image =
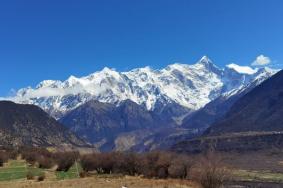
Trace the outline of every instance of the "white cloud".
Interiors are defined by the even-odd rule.
[[[250,68],[252,67],[246,66],[242,66],[232,63],[228,65],[226,65],[226,66],[231,69],[232,69],[240,73],[246,74],[250,74],[251,75],[257,72],[257,68],[255,69]]]
[[[271,63],[271,59],[268,57],[263,55],[259,55],[253,62],[251,65],[254,66],[262,66],[267,65]]]
[[[103,85],[96,85],[90,84],[84,85],[84,86],[78,83],[78,84],[68,88],[58,87],[57,88],[45,87],[34,89],[30,87],[23,89],[19,90],[15,95],[12,95],[8,97],[2,98],[0,96],[0,100],[9,100],[20,103],[28,103],[29,100],[33,98],[50,97],[62,97],[68,95],[76,95],[82,93],[88,93],[94,95],[98,95],[107,91],[108,88]]]

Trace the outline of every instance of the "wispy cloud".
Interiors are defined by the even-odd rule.
[[[3,98],[5,97],[0,98],[0,100],[11,100],[16,102],[20,102],[27,101],[33,98],[50,97],[62,97],[68,95],[76,95],[82,93],[88,93],[94,95],[98,95],[107,91],[107,87],[103,85],[95,85],[91,84],[85,85],[78,84],[74,86],[69,88],[60,87],[62,88],[56,88],[44,87],[35,89],[28,87],[30,88],[21,89],[16,93],[7,97]]]
[[[257,56],[256,58],[251,65],[254,66],[262,66],[267,65],[271,63],[271,59],[269,57],[262,55]]]

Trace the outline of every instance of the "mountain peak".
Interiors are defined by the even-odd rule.
[[[235,79],[229,75],[223,74],[224,70],[217,67],[207,56],[203,56],[197,63],[190,65],[177,63],[170,65],[163,69],[159,70],[154,70],[147,67],[135,69],[125,72],[121,72],[106,67],[103,70],[95,72],[87,76],[79,78],[72,76],[65,81],[52,81],[48,80],[41,83],[40,88],[26,88],[18,90],[15,96],[10,97],[10,99],[22,103],[36,104],[52,114],[58,114],[57,112],[65,113],[90,100],[96,100],[113,104],[116,104],[124,100],[129,99],[139,104],[145,105],[149,111],[161,104],[166,105],[169,101],[173,101],[192,110],[197,110],[209,102],[222,94],[222,92],[227,92],[234,89],[238,89],[243,83],[243,79]],[[273,74],[260,74],[264,79]],[[251,75],[252,79],[259,75]],[[250,79],[245,79],[246,84]],[[240,77],[242,74],[236,76]]]
[[[72,75],[67,79],[68,82],[73,83],[78,81],[80,79]]]
[[[43,80],[45,81],[41,81],[36,87],[36,88],[51,87],[59,83],[61,83],[61,81],[55,80]]]
[[[192,65],[198,69],[203,69],[203,68],[207,70],[207,71],[211,71],[217,74],[221,74],[221,69],[214,64],[211,59],[208,58],[208,56],[204,56],[194,65]]]
[[[212,60],[207,56],[203,56],[196,64],[197,65],[201,65],[208,68],[213,67],[217,68],[217,66],[213,64]]]
[[[149,66],[144,66],[146,67],[132,69],[130,72],[153,72],[154,70]],[[122,73],[126,73],[128,72],[124,72]]]
[[[104,67],[101,71],[101,72],[106,73],[111,73],[115,72],[115,70],[107,67]]]
[[[204,55],[200,60],[202,62],[211,62],[211,61],[208,56]]]

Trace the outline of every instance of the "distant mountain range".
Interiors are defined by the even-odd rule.
[[[43,81],[35,88],[28,87],[19,90],[16,95],[7,99],[12,100],[18,103],[36,105],[40,107],[60,122],[56,124],[62,125],[82,138],[93,144],[102,151],[117,150],[125,150],[146,151],[160,148],[165,149],[179,142],[201,135],[205,131],[220,132],[209,126],[217,123],[229,114],[230,108],[237,104],[240,99],[278,71],[268,68],[253,69],[249,67],[230,64],[223,69],[216,67],[208,57],[204,56],[194,65],[180,64],[172,64],[161,70],[154,70],[148,67],[136,69],[126,72],[120,72],[107,68],[82,78],[71,77],[65,81],[57,81],[49,80]],[[42,126],[37,124],[33,126]]]
[[[227,113],[212,124],[204,133],[200,138],[184,141],[179,143],[174,146],[174,150],[179,151],[196,152],[213,147],[218,150],[227,151],[235,150],[242,151],[247,151],[263,149],[283,149],[283,71],[280,71],[269,79],[264,82],[242,96],[232,104]]]
[[[208,57],[204,56],[197,63],[192,65],[184,64],[172,64],[161,70],[154,70],[149,67],[135,69],[128,72],[118,72],[112,69],[106,68],[102,70],[81,78],[77,78],[72,76],[64,82],[56,80],[45,80],[38,84],[36,88],[31,87],[20,89],[15,96],[8,99],[19,103],[34,104],[39,106],[57,119],[60,118],[68,112],[91,100],[118,105],[125,100],[130,100],[142,106],[151,111],[158,110],[172,103],[177,104],[187,109],[189,109],[180,114],[174,114],[179,118],[184,116],[189,112],[196,111],[215,99],[224,94],[238,90],[257,79],[266,79],[277,71],[268,68],[254,69],[233,64],[228,65],[223,69],[216,67]]]
[[[216,135],[252,131],[256,132],[261,131],[283,131],[283,71],[280,72],[256,87],[238,100],[234,104],[224,118],[217,122],[204,133],[207,135]]]
[[[275,73],[271,71],[265,71],[267,70],[263,69],[259,71],[258,72],[258,76],[256,77],[247,84],[239,88],[223,94],[217,98],[213,100],[207,104],[202,108],[187,116],[186,117],[183,121],[183,127],[189,128],[192,129],[197,129],[201,131],[202,131],[208,128],[212,124],[221,119],[230,109],[233,104],[239,99],[265,80],[270,77]]]

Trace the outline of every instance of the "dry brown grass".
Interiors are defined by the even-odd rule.
[[[237,152],[231,153],[223,153],[221,154],[224,160],[225,164],[235,169],[245,170],[252,171],[265,171],[277,173],[283,173],[283,152],[282,150],[276,151],[278,150],[275,150],[271,151],[261,151],[249,152],[235,153]]]
[[[4,183],[0,183],[0,188],[120,188],[123,186],[130,188],[198,188],[198,186],[189,181],[181,180],[163,180],[145,179],[137,177],[125,177],[121,178],[115,177],[106,178],[96,177],[89,177],[91,178],[75,179],[71,180],[55,181],[46,181],[42,182],[26,181],[10,182]]]

